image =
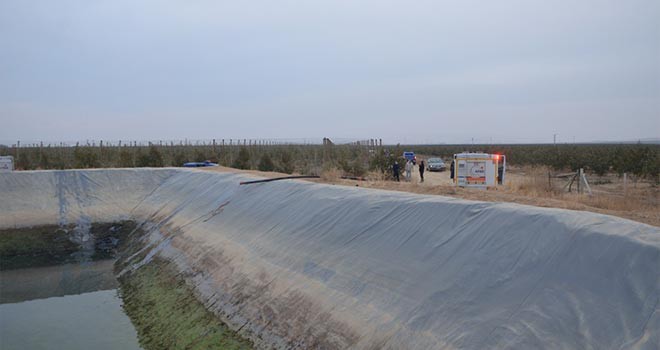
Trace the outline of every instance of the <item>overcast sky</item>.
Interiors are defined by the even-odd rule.
[[[472,142],[552,142],[553,134],[558,133],[558,142],[660,138],[660,0],[630,0],[396,1],[381,0],[275,1],[139,1],[1,0],[0,9],[0,140],[72,140],[256,138],[382,138],[387,142]]]

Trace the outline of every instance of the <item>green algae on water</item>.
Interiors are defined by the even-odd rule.
[[[119,278],[125,311],[129,316],[138,332],[138,336],[141,346],[148,349],[253,349],[252,343],[231,330],[223,323],[196,298],[192,289],[176,272],[173,266],[165,260],[156,258],[147,264]]]

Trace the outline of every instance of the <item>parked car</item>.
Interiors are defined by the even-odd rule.
[[[427,170],[430,171],[437,171],[441,172],[446,170],[446,166],[443,160],[439,158],[429,158],[427,161]]]
[[[407,152],[403,152],[403,158],[404,158],[409,161],[416,165],[417,158],[414,152],[406,151]]]
[[[191,162],[185,163],[184,162],[183,167],[203,167],[218,166],[218,164],[216,163],[211,162],[207,160],[208,161],[200,162]]]

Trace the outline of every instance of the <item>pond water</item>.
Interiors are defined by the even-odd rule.
[[[140,349],[135,329],[121,307],[122,303],[117,293],[117,283],[114,277],[112,259],[78,264],[69,264],[39,268],[30,268],[0,271],[0,350],[24,349]]]

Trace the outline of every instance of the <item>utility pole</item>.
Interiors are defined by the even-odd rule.
[[[556,145],[556,137],[558,134],[556,133],[554,134],[553,135],[553,143],[555,147]]]

